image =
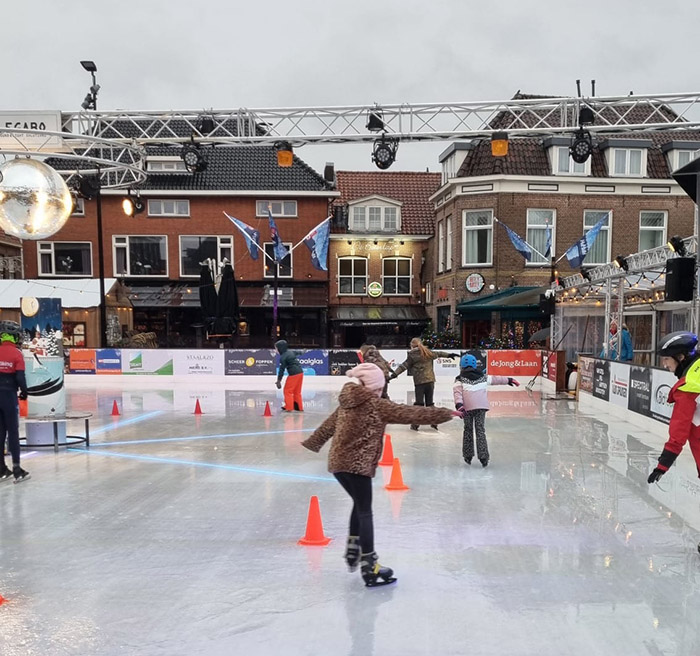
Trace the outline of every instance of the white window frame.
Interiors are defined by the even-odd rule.
[[[582,263],[582,267],[594,267],[611,262],[612,234],[613,213],[612,210],[591,209],[585,209],[583,213],[583,235],[597,223],[597,221],[589,226],[586,225],[586,214],[589,212],[602,212],[608,214],[608,225],[601,228],[601,232],[607,231],[607,250],[604,262],[588,262],[586,257]]]
[[[463,268],[472,268],[488,266],[492,266],[493,262],[493,241],[494,221],[493,223],[494,211],[492,208],[481,208],[477,209],[462,209],[462,257],[461,259]],[[490,242],[490,256],[488,262],[468,263],[466,259],[467,239],[466,241],[467,231],[475,231],[478,230],[488,230]],[[486,226],[467,226],[466,223],[467,214],[486,213],[490,215],[490,223]]]
[[[85,200],[77,196],[74,200],[74,210],[71,214],[72,217],[85,217]]]
[[[555,256],[556,232],[556,209],[548,208],[528,208],[526,214],[526,227],[525,240],[529,243],[531,243],[530,234],[530,230],[540,229],[541,230],[546,228],[540,224],[530,224],[530,212],[550,212],[551,214],[552,237],[550,259],[546,259],[542,261],[526,261],[526,266],[539,267],[551,264],[551,258]],[[532,257],[538,257],[534,252]]]
[[[367,257],[352,255],[342,256],[338,258],[338,266],[337,281],[338,296],[365,296],[367,293],[368,280],[369,274],[369,258]],[[364,290],[361,292],[341,292],[340,278],[350,278],[352,290],[355,286],[355,279],[364,279]],[[340,274],[340,262],[349,260],[353,262],[352,273],[350,276]],[[361,260],[365,262],[365,275],[356,275],[354,269],[354,261],[358,260]]]
[[[552,171],[553,175],[566,176],[591,176],[591,157],[588,158],[585,163],[581,164],[574,162],[570,155],[570,151],[568,146],[552,146]],[[563,154],[568,162],[567,171],[561,171],[560,166]],[[581,170],[578,171],[574,170],[578,166]]]
[[[169,277],[169,266],[168,235],[136,234],[138,235],[113,235],[112,240],[113,273],[114,277],[141,278],[148,278],[161,279]],[[165,256],[166,270],[164,274],[132,274],[131,269],[129,240],[134,237],[156,237],[165,239]],[[117,249],[121,247],[126,247],[126,257],[127,273],[117,273]],[[122,239],[126,239],[126,242],[116,242]]]
[[[426,282],[425,289],[425,304],[431,304],[432,302],[432,289],[431,282]]]
[[[384,296],[400,296],[404,297],[411,296],[413,288],[413,269],[412,267],[413,261],[411,257],[399,256],[389,256],[382,259],[382,287]],[[398,291],[398,279],[408,277],[409,283],[409,291],[402,293],[398,292],[390,293],[386,292],[386,279],[396,279],[396,288]],[[398,261],[409,261],[409,272],[408,276],[400,275],[398,273]],[[397,273],[394,275],[385,275],[385,263],[391,260],[396,261],[396,269]]]
[[[448,272],[452,270],[453,264],[452,248],[453,234],[453,220],[452,215],[448,215],[445,220],[445,265],[444,269]]]
[[[668,212],[664,210],[640,210],[639,219],[639,224],[638,251],[646,250],[647,249],[642,249],[641,242],[642,231],[651,232],[661,232],[661,241],[659,245],[663,246],[667,241]],[[659,214],[663,215],[663,226],[661,227],[642,226],[642,215],[647,213],[652,214]]]
[[[289,279],[293,278],[293,253],[292,248],[293,244],[290,242],[281,242],[289,250],[290,266],[289,264],[290,271],[289,275],[281,275],[279,269],[279,263],[274,262],[267,257],[267,255],[263,255],[263,277],[266,279],[274,279],[274,271],[272,270],[272,266],[277,266],[277,279]],[[264,252],[267,252],[267,246],[273,246],[274,242],[264,242],[262,245]]]
[[[440,220],[437,225],[438,241],[437,266],[437,272],[440,273],[444,272],[445,241],[444,228],[444,221]]]
[[[188,274],[184,273],[183,258],[183,247],[182,242],[183,238],[212,238],[217,240],[217,255],[215,267],[215,274],[221,273],[221,262],[223,258],[222,250],[227,248],[230,249],[230,257],[228,257],[229,262],[233,265],[233,236],[227,235],[179,235],[178,243],[179,249],[179,273],[181,278],[198,278],[200,274]]]
[[[274,218],[296,218],[298,215],[298,204],[296,200],[256,200],[256,217],[268,217],[268,204],[271,208],[271,213]]]
[[[171,157],[163,156],[153,156],[147,158],[146,166],[148,173],[159,174],[188,174],[189,172],[184,161],[178,156]]]
[[[147,199],[147,216],[152,217],[168,217],[187,218],[191,216],[190,201],[185,199],[174,198],[168,199],[156,199]],[[170,203],[174,203],[174,208],[173,212],[167,212],[164,208],[164,203]],[[160,203],[160,209],[158,206]]]
[[[395,234],[401,231],[401,207],[387,202],[381,205],[371,203],[359,203],[351,206],[351,212],[350,231],[374,233],[386,233]],[[380,218],[380,228],[369,228],[369,220],[370,210],[379,210]],[[395,221],[396,225],[392,227],[387,227],[387,209],[392,209],[395,213]],[[365,215],[360,222],[356,221],[356,210],[358,215],[361,213]]]
[[[608,167],[609,177],[624,177],[641,178],[646,176],[647,166],[647,148],[627,148],[611,147],[609,150]],[[640,152],[640,173],[630,173],[630,154],[633,152]],[[625,173],[616,173],[616,160],[618,152],[625,152]]]
[[[673,161],[671,166],[671,170],[674,171],[678,169],[692,161],[697,158],[700,151],[693,149],[676,149],[670,152],[672,152]],[[680,162],[681,154],[688,155],[688,161],[682,164]]]
[[[78,278],[83,277],[85,278],[92,277],[93,273],[92,243],[89,241],[39,241],[37,244],[37,271],[39,277],[55,277]],[[90,269],[89,273],[72,274],[57,272],[55,248],[55,244],[87,244],[89,247],[90,256],[89,254]],[[46,273],[42,271],[42,255],[50,255],[51,257],[52,269],[52,273]]]

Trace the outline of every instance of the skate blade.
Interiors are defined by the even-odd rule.
[[[370,582],[365,582],[365,587],[379,587],[395,583],[398,579],[395,577],[390,577],[383,580],[378,580]]]
[[[14,480],[14,484],[19,484],[28,480],[32,477],[29,474],[21,478],[17,479]]]

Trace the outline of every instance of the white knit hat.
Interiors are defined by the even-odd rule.
[[[378,366],[372,363],[363,363],[347,371],[346,374],[349,377],[358,379],[362,385],[372,391],[378,392],[380,397],[386,381],[384,374]]]

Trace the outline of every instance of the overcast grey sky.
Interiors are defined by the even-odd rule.
[[[534,0],[526,3],[521,0],[355,0],[348,2],[309,0],[269,0],[265,2],[158,0],[123,0],[110,4],[99,0],[6,0],[1,4],[3,80],[0,109],[79,109],[91,79],[78,63],[83,58],[97,62],[101,109],[176,109],[315,106],[378,103],[451,102],[508,99],[519,89],[529,93],[575,95],[575,78],[581,78],[586,93],[595,77],[598,95],[695,91],[699,50],[697,5],[687,0],[667,0],[662,4],[645,0]],[[371,146],[306,146],[296,153],[320,172],[325,161],[334,161],[338,170],[376,170],[370,160]],[[437,156],[448,144],[402,144],[392,170],[439,170]]]

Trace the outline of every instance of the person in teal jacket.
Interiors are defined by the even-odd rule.
[[[622,324],[621,347],[620,356],[618,359],[617,347],[618,343],[617,328],[617,324],[613,321],[610,326],[610,332],[608,340],[608,352],[606,356],[604,345],[599,357],[626,362],[633,362],[634,352],[631,335],[626,325]]]
[[[288,412],[295,410],[303,412],[302,392],[303,374],[303,370],[294,351],[289,349],[288,344],[285,340],[280,340],[275,343],[275,347],[280,355],[280,362],[276,384],[277,388],[281,389],[281,383],[285,370],[287,371],[287,377],[284,388],[284,406],[282,410]]]

